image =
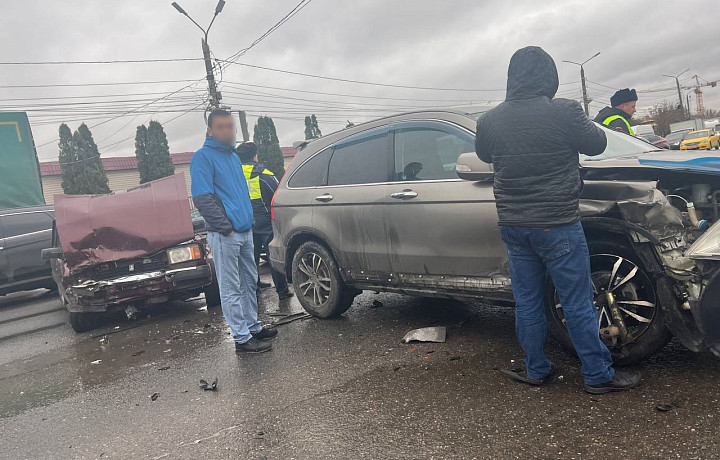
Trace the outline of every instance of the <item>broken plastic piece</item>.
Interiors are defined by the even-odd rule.
[[[158,392],[154,392],[150,397],[152,401],[153,401],[157,400],[160,395],[160,393]]]
[[[216,391],[217,389],[218,379],[216,376],[212,383],[208,383],[205,379],[200,379],[199,386],[202,389],[206,391]]]
[[[444,343],[446,340],[446,326],[438,326],[436,327],[431,327],[421,328],[409,331],[403,338],[401,342],[408,343],[412,341]]]

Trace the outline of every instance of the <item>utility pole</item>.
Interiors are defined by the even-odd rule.
[[[675,79],[676,83],[679,100],[680,108],[683,112],[684,114],[683,100],[681,92],[681,89],[679,81],[679,77],[689,70],[689,68],[679,74],[674,76],[665,74],[662,75],[666,77]],[[688,114],[689,112],[689,105],[688,107]]]
[[[209,110],[220,108],[222,97],[221,93],[217,91],[217,86],[212,65],[211,54],[208,42],[208,34],[216,18],[224,8],[225,0],[219,0],[214,12],[213,17],[209,25],[206,29],[201,26],[176,2],[172,2],[172,6],[180,13],[187,17],[191,21],[203,32],[204,36],[201,43],[206,72],[206,77],[208,82],[209,96]]]
[[[587,92],[585,74],[584,69],[584,65],[591,60],[596,57],[601,53],[597,52],[596,54],[581,63],[576,62],[567,60],[563,60],[563,62],[574,64],[580,66],[580,70],[582,89],[583,104],[584,110],[586,115],[589,116],[589,98]]]
[[[247,143],[250,139],[249,138],[249,133],[246,115],[245,111],[238,111],[238,113],[243,141]]]

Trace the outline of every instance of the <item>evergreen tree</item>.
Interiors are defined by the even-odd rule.
[[[149,182],[147,144],[147,139],[148,129],[143,125],[139,125],[136,130],[135,145],[135,153],[138,165],[138,169],[140,177],[140,184]]]
[[[76,158],[74,162],[66,162],[64,167],[61,160],[61,168],[69,166],[68,175],[67,187],[63,186],[66,194],[105,194],[110,193],[107,177],[103,167],[98,148],[93,139],[89,128],[83,123],[75,132],[72,137],[72,149],[75,153]],[[65,176],[65,170],[63,172]]]
[[[258,147],[258,154],[259,160],[264,166],[275,174],[279,180],[284,174],[284,159],[280,148],[279,141],[273,119],[267,116],[259,117],[255,126],[253,140]]]
[[[316,116],[313,113],[313,115],[305,117],[305,139],[308,140],[320,138],[322,134],[319,128]]]
[[[62,187],[65,194],[72,194],[75,189],[75,175],[74,170],[77,163],[77,150],[73,140],[72,132],[67,125],[63,123],[59,128],[59,161],[62,172]]]
[[[167,137],[161,124],[156,121],[150,121],[146,134],[146,158],[147,166],[145,179],[141,176],[141,184],[146,182],[173,175],[175,170],[170,154]]]

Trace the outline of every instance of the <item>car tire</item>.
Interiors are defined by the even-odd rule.
[[[339,316],[349,309],[352,304],[357,291],[345,285],[340,274],[336,260],[328,249],[323,245],[314,241],[307,241],[301,245],[294,254],[292,262],[292,276],[294,291],[303,308],[313,316],[325,319]]]
[[[635,332],[635,340],[624,345],[608,343],[608,339],[604,340],[610,350],[616,365],[629,365],[645,359],[662,349],[673,336],[666,327],[665,316],[658,299],[655,280],[643,267],[633,250],[617,242],[599,241],[590,241],[591,269],[593,280],[597,291],[603,288],[607,277],[609,283],[614,265],[619,259],[623,259],[617,271],[617,278],[621,277],[620,270],[631,271],[630,267],[638,267],[635,276],[626,283],[620,291],[614,292],[618,301],[642,301],[655,306],[651,308],[636,306],[630,307],[625,303],[626,308],[639,317],[646,318],[648,323],[637,321],[621,311],[622,316],[627,320],[628,328]],[[548,321],[548,329],[550,336],[569,352],[575,353],[574,346],[561,316],[561,310],[552,282],[549,278],[545,304]],[[599,311],[600,322],[607,323],[607,317],[603,318],[603,312]],[[595,297],[599,300],[602,293]]]
[[[87,312],[69,312],[69,321],[73,330],[77,333],[87,332],[97,328],[100,324],[101,320],[101,313]]]
[[[217,307],[221,305],[221,301],[219,285],[218,280],[215,269],[214,261],[209,258],[208,263],[211,269],[212,280],[211,283],[203,288],[206,304],[208,308],[212,308]]]

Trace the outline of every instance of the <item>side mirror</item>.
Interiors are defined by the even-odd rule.
[[[63,257],[63,253],[62,248],[46,248],[41,250],[41,258],[44,260],[56,259],[60,259]]]
[[[475,152],[470,152],[459,155],[456,165],[457,176],[464,180],[475,181],[483,180],[493,177],[494,173],[492,165],[484,162],[477,156]]]

